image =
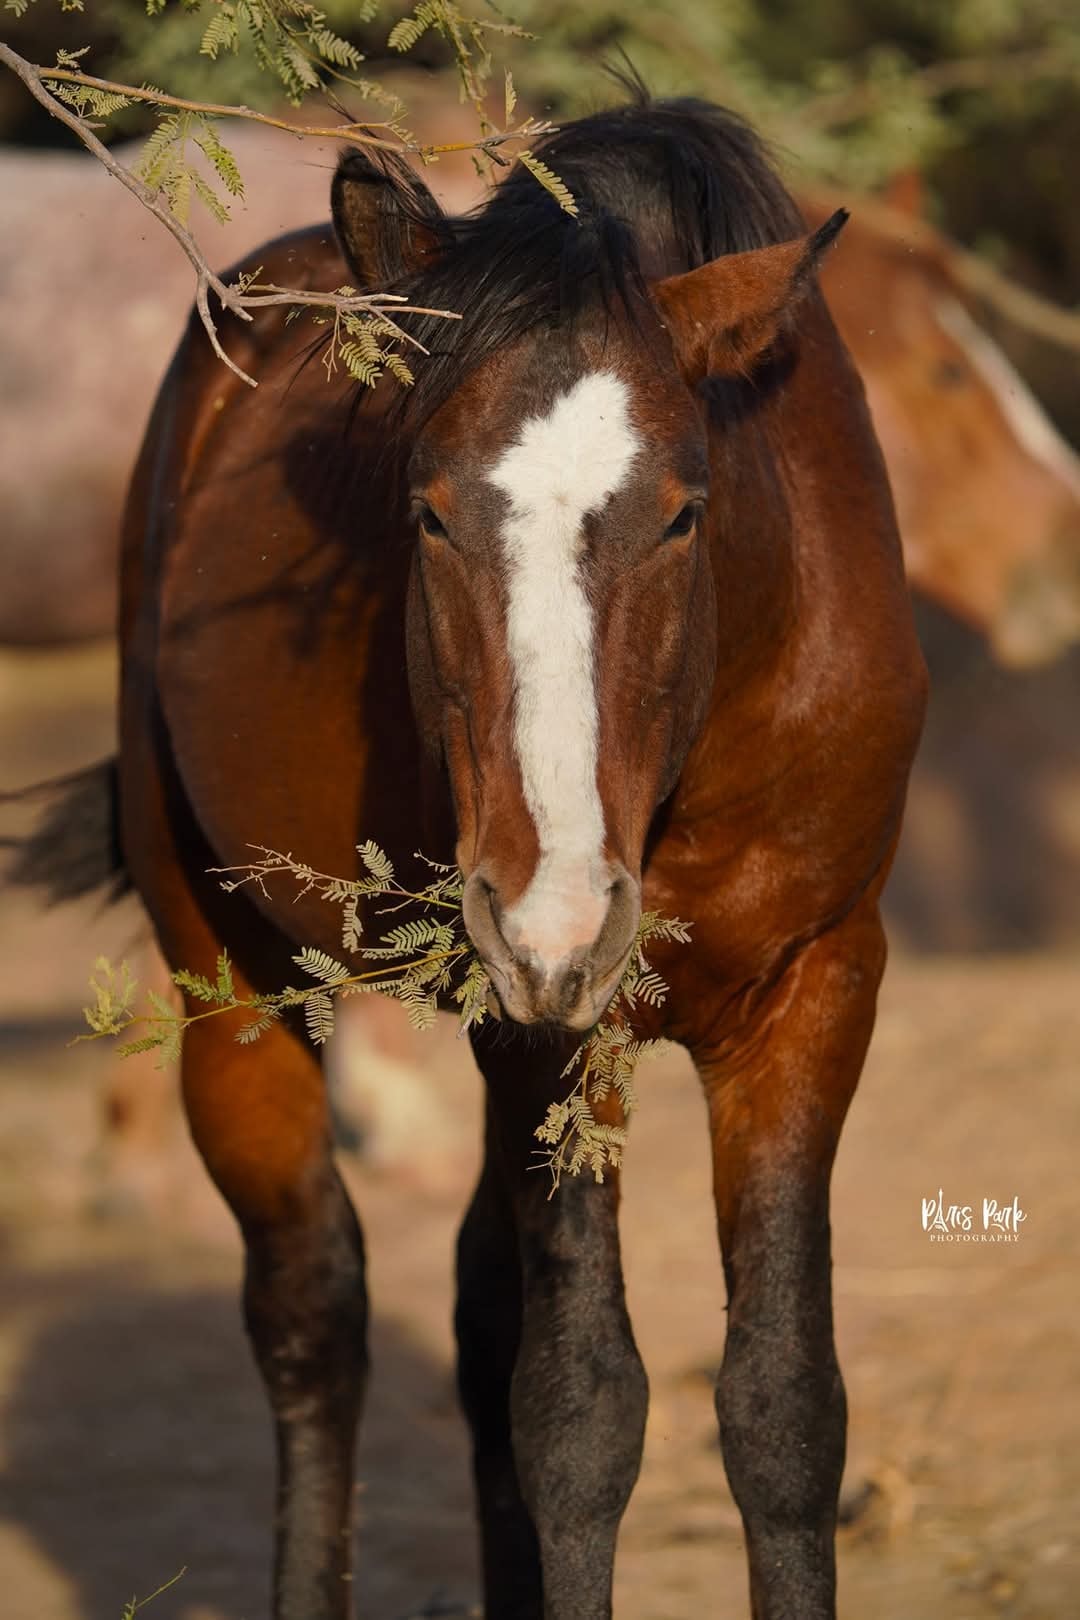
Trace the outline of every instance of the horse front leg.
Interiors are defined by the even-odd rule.
[[[352,1513],[354,1449],[367,1367],[365,1258],[360,1227],[334,1164],[326,1088],[318,1055],[297,1026],[276,1022],[251,1046],[236,1043],[237,1019],[213,1017],[192,1024],[184,1038],[181,1073],[184,1102],[194,1144],[240,1226],[246,1253],[243,1305],[245,1323],[273,1414],[278,1456],[273,1603],[274,1620],[346,1620],[352,1611]],[[240,895],[225,897],[206,870],[216,863],[186,801],[157,722],[133,704],[126,719],[123,790],[125,805],[124,839],[130,870],[152,916],[166,961],[213,980],[219,952],[230,943],[237,996],[282,984],[292,950]],[[188,1012],[206,1012],[204,1005],[188,1000]]]
[[[365,1263],[360,1227],[331,1158],[329,1120],[320,1065],[305,1040],[281,1025],[273,1027],[252,1047],[237,1046],[232,1031],[212,1020],[189,1031],[183,1058],[184,1095],[194,1142],[242,1228],[246,1254],[243,1299],[244,1320],[270,1404],[278,1447],[273,1612],[276,1620],[345,1620],[352,1612],[352,1515],[353,1453],[367,1366]]]
[[[485,1176],[496,1178],[501,1200],[474,1205],[471,1221],[502,1222],[516,1240],[520,1297],[519,1336],[509,1387],[500,1375],[497,1345],[491,1344],[492,1399],[506,1400],[515,1479],[536,1535],[544,1620],[606,1620],[611,1614],[611,1590],[617,1529],[639,1471],[648,1399],[647,1382],[626,1311],[618,1232],[618,1179],[613,1173],[599,1186],[589,1177],[565,1178],[553,1196],[548,1172],[537,1168],[535,1130],[551,1101],[560,1100],[568,1084],[559,1078],[567,1054],[563,1044],[530,1042],[498,1030],[477,1037],[476,1050],[489,1090],[489,1148]],[[488,1597],[488,1620],[523,1620],[537,1613],[537,1583],[519,1573],[517,1582]],[[487,1467],[506,1487],[506,1458],[495,1457],[500,1427],[489,1410]],[[494,1512],[494,1501],[481,1493],[481,1512]],[[510,1495],[511,1516],[522,1533]]]
[[[835,1523],[846,1441],[846,1400],[834,1344],[831,1287],[829,1184],[839,1132],[869,1044],[885,949],[876,909],[869,907],[805,949],[759,1010],[737,1054],[723,1058],[695,1053],[710,1108],[716,1207],[728,1294],[727,1336],[715,1399],[725,1468],[746,1529],[753,1620],[835,1620]]]
[[[489,1102],[487,1112],[484,1165],[458,1238],[455,1326],[458,1346],[458,1380],[460,1396],[472,1436],[474,1478],[480,1538],[486,1620],[543,1620],[543,1598],[539,1549],[534,1524],[522,1496],[514,1458],[511,1434],[510,1393],[521,1338],[522,1310],[521,1266],[514,1209],[499,1156]]]

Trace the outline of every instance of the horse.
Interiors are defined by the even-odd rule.
[[[862,375],[893,488],[909,579],[920,592],[987,638],[999,663],[1022,669],[1047,662],[1065,652],[1080,636],[1080,461],[998,345],[976,321],[955,245],[923,221],[873,199],[862,199],[845,238],[845,254],[832,256],[822,276],[825,295]],[[837,199],[827,191],[806,191],[799,199],[809,224],[820,223],[833,212]]]
[[[411,389],[327,381],[303,324],[266,311],[227,340],[257,393],[220,368],[193,319],[161,388],[133,477],[122,540],[120,755],[77,780],[31,853],[59,890],[96,875],[136,886],[171,966],[209,975],[225,949],[240,993],[280,988],[299,944],[341,952],[337,925],[313,896],[248,888],[227,896],[209,869],[244,863],[254,840],[346,877],[359,873],[358,840],[373,839],[406,871],[414,850],[460,867],[464,925],[492,983],[493,1018],[470,1033],[486,1096],[485,1158],[456,1246],[458,1385],[470,1428],[487,1620],[598,1620],[609,1615],[617,1528],[639,1470],[649,1389],[625,1303],[618,1234],[619,1176],[565,1179],[554,1195],[534,1166],[535,1128],[567,1088],[560,1071],[617,989],[646,910],[686,920],[693,941],[654,949],[669,998],[635,1016],[640,1033],[681,1041],[695,1060],[707,1108],[728,1323],[715,1400],[724,1465],[744,1524],[754,1620],[834,1617],[836,1512],[847,1421],[830,1304],[829,1181],[839,1134],[865,1058],[886,951],[878,904],[894,853],[927,694],[889,488],[859,379],[817,288],[818,264],[845,224],[842,210],[809,234],[752,132],[735,116],[700,101],[638,101],[567,124],[537,150],[576,200],[574,216],[520,164],[473,215],[449,218],[404,165],[347,152],[331,183],[334,230],[295,233],[259,252],[266,279],[325,290],[348,282],[463,315],[409,327],[428,350]],[[272,1413],[278,1452],[273,1601],[276,1620],[340,1620],[352,1610],[351,1476],[366,1367],[365,1259],[361,1227],[335,1167],[319,1050],[286,1018],[249,1046],[216,1018],[189,1028],[181,1080],[192,1137],[246,1244],[243,1315]]]
[[[822,262],[821,286],[837,327],[862,375],[897,508],[909,584],[987,638],[1000,663],[1028,668],[1060,656],[1080,629],[1080,461],[976,318],[957,268],[957,248],[891,193],[887,205],[863,197],[845,231],[844,252]],[[63,433],[41,431],[42,413],[54,424],[61,406],[48,381],[38,407],[22,405],[16,431],[0,437],[0,486],[8,497],[6,543],[17,550],[19,591],[0,610],[0,640],[64,638],[78,631],[109,634],[115,621],[115,554],[125,478],[135,455],[137,432],[186,302],[186,264],[153,235],[140,247],[144,288],[134,312],[116,293],[121,268],[106,247],[132,226],[132,199],[101,176],[103,191],[93,212],[100,235],[91,282],[49,319],[75,310],[104,347],[85,362],[100,369],[109,352],[109,443],[82,416]],[[424,1138],[436,1158],[442,1151],[431,1117],[437,1098],[404,1033],[369,1002],[351,1003],[348,1044],[362,1049],[354,1062],[346,1053],[346,1111],[363,1115],[367,1151],[416,1154],[413,1114],[426,1105],[431,1126]],[[103,1100],[109,1198],[133,1196],[140,1206],[172,1204],[164,1162],[179,1110],[173,1075],[146,1060],[127,1059],[108,1074]],[[243,127],[231,134],[253,199],[222,240],[222,253],[321,215],[328,187],[319,146],[315,162],[285,161]],[[32,244],[54,233],[74,193],[83,198],[94,175],[78,155],[37,154],[0,158],[12,170],[12,199],[48,185],[50,206],[13,221],[12,238]],[[471,207],[478,186],[438,170],[436,194],[444,207]],[[803,186],[795,199],[808,222],[821,224],[837,208],[837,196]],[[42,527],[21,522],[28,456],[49,462],[31,481]],[[30,353],[42,340],[33,319],[0,336]],[[70,465],[93,463],[94,485],[49,474],[49,467]],[[75,488],[78,512],[59,513],[41,492]],[[146,957],[142,973],[169,994],[165,965]],[[138,325],[128,342],[110,321],[116,306]],[[108,304],[87,324],[86,299],[100,296]],[[425,123],[422,87],[413,85],[409,101]],[[59,523],[65,530],[65,547],[42,543]],[[25,307],[34,308],[40,279],[26,288]],[[381,1079],[393,1073],[394,1096]]]

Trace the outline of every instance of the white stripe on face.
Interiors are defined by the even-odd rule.
[[[973,368],[990,388],[1017,440],[1028,454],[1064,482],[1076,497],[1080,497],[1080,459],[1058,432],[1037,399],[1000,349],[979,327],[957,300],[948,297],[938,304],[936,314],[939,324],[963,349]]]
[[[640,444],[629,419],[627,387],[614,375],[601,372],[582,377],[544,417],[530,418],[488,476],[509,499],[511,509],[502,534],[508,582],[508,646],[515,686],[514,736],[526,801],[537,831],[540,859],[530,885],[504,922],[510,943],[554,965],[573,948],[593,943],[606,915],[608,884],[603,852],[604,820],[596,779],[598,721],[595,689],[593,615],[579,572],[583,519],[621,486]]]

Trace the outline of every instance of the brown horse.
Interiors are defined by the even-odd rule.
[[[1002,663],[1025,667],[1054,658],[1080,638],[1080,459],[1063,439],[1007,357],[975,320],[955,247],[925,222],[869,198],[860,200],[845,238],[845,252],[831,256],[822,279],[830,308],[861,373],[892,484],[910,583],[985,636]],[[837,205],[827,193],[799,198],[810,225],[824,221]]]
[[[346,155],[332,185],[335,227],[355,285],[398,287],[422,305],[463,309],[464,321],[417,328],[433,351],[408,394],[329,387],[301,326],[268,314],[229,341],[261,385],[254,395],[221,370],[193,325],[164,382],[136,470],[123,545],[121,760],[78,787],[67,853],[82,845],[95,812],[101,869],[122,861],[150,910],[169,962],[206,973],[226,947],[241,987],[280,987],[298,941],[340,951],[335,923],[311,900],[223,894],[206,869],[242,860],[255,839],[348,875],[359,837],[375,838],[406,868],[416,848],[461,865],[467,927],[494,983],[502,1020],[473,1039],[487,1089],[486,1158],[458,1247],[459,1383],[472,1431],[488,1620],[596,1620],[609,1614],[616,1531],[639,1467],[648,1389],[625,1308],[617,1232],[618,1181],[565,1180],[556,1197],[530,1167],[534,1135],[579,1032],[600,1017],[632,948],[642,906],[690,920],[694,943],[655,953],[672,994],[644,1027],[686,1043],[707,1097],[729,1316],[716,1400],[725,1465],[746,1527],[755,1620],[821,1620],[835,1613],[834,1525],[845,1438],[845,1399],[833,1344],[828,1203],[831,1162],[869,1040],[886,950],[877,907],[895,846],[926,695],[888,487],[858,378],[815,285],[816,262],[844,221],[838,214],[810,237],[746,128],[718,109],[687,102],[630,106],[566,126],[543,151],[579,202],[574,219],[525,172],[515,173],[472,218],[446,219],[410,174]],[[364,1380],[366,1309],[361,1231],[334,1166],[319,1055],[291,1024],[243,1047],[217,1019],[194,1026],[186,1042],[182,1084],[193,1136],[247,1243],[244,1315],[276,1421],[279,1463],[274,1613],[292,1620],[345,1616],[350,1606],[352,1451]],[[337,246],[314,230],[261,251],[266,277],[330,288],[344,279]]]

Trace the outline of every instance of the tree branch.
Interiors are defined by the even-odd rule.
[[[124,96],[131,100],[192,112],[208,117],[233,118],[253,122],[300,137],[334,139],[359,147],[407,153],[423,157],[478,150],[490,155],[498,147],[512,140],[529,140],[554,128],[550,123],[527,119],[513,129],[487,133],[475,142],[464,141],[433,144],[422,144],[400,138],[389,140],[373,135],[372,129],[392,127],[384,122],[348,121],[328,126],[308,125],[276,118],[243,105],[211,103],[179,97],[153,89],[132,86],[61,67],[49,68],[27,63],[42,81],[64,82]]]
[[[95,134],[88,121],[49,92],[43,80],[51,75],[129,95],[128,87],[63,71],[40,69],[0,41],[0,62],[7,66],[50,114],[69,128],[110,174],[124,186],[157,218],[178,242],[196,273],[196,307],[215,353],[233,373],[252,388],[257,382],[231,359],[221,344],[208,299],[212,290],[222,306],[243,321],[252,321],[251,311],[267,305],[294,304],[316,305],[344,313],[377,314],[384,318],[413,312],[460,320],[458,311],[413,308],[398,295],[386,294],[349,296],[272,287],[256,292],[227,284],[214,273],[194,237],[153,190],[116,160]],[[303,126],[294,126],[240,109],[216,108],[220,114],[238,114],[300,134],[320,133]],[[190,110],[215,110],[207,104],[191,103],[153,93],[134,92],[151,99]],[[423,346],[396,326],[396,333],[419,349]]]

